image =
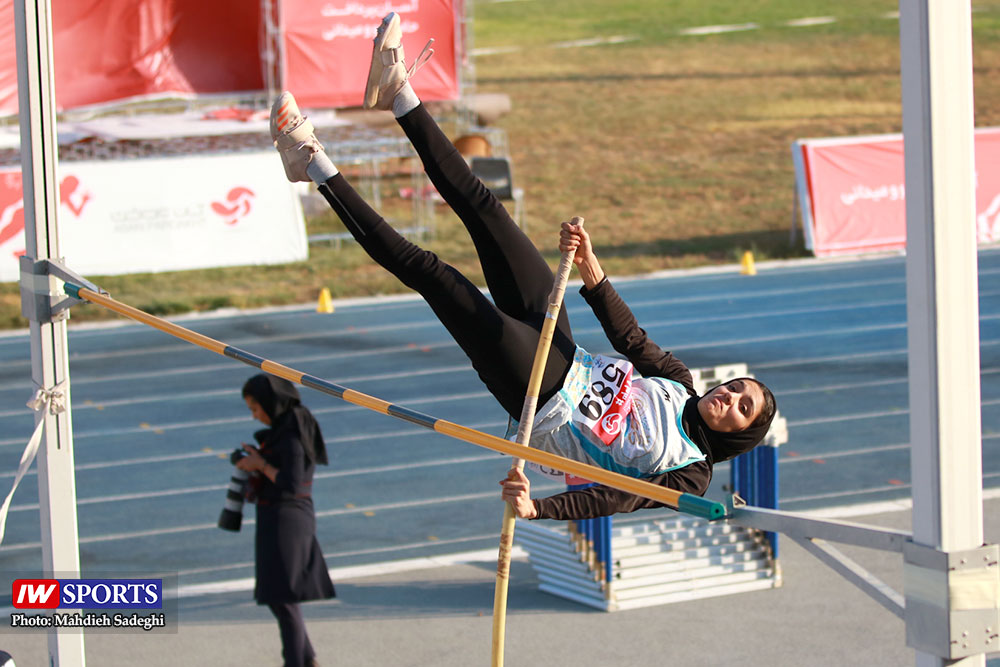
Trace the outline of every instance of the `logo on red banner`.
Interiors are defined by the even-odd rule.
[[[212,202],[211,207],[214,212],[224,218],[226,225],[234,225],[251,212],[255,193],[250,189],[243,187],[234,187],[226,196],[227,203]]]
[[[15,169],[5,173],[0,183],[0,246],[20,236],[21,240],[15,246],[12,253],[15,257],[25,253],[23,235],[25,224],[24,218],[22,184],[20,171]]]
[[[60,202],[76,217],[80,217],[86,204],[91,200],[91,192],[86,192],[81,188],[79,179],[73,175],[67,175],[60,184]]]
[[[25,253],[23,235],[25,228],[22,181],[20,171],[16,169],[5,173],[0,183],[0,246],[8,242],[16,243],[12,253],[15,257]],[[64,206],[76,217],[80,217],[84,208],[91,199],[91,193],[86,191],[81,186],[80,181],[75,175],[68,175],[60,182],[60,203]]]

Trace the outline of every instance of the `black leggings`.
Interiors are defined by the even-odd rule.
[[[519,420],[554,277],[548,264],[494,196],[471,171],[464,158],[449,141],[422,105],[397,120],[416,150],[433,185],[464,223],[475,245],[493,303],[463,275],[433,254],[404,239],[355,192],[340,173],[319,188],[345,225],[370,256],[409,287],[421,294],[467,356],[490,392],[510,415]],[[546,364],[538,403],[539,407],[560,389],[571,364],[575,350],[566,310],[561,308]]]
[[[284,667],[304,667],[307,663],[315,658],[316,654],[309,640],[301,611],[297,603],[272,603],[268,605],[278,622],[283,649]]]

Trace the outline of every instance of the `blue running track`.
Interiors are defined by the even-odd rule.
[[[781,505],[798,510],[909,498],[907,349],[904,258],[891,257],[848,262],[810,262],[764,267],[753,277],[727,272],[698,272],[614,281],[650,336],[694,368],[742,361],[774,390],[791,436],[780,457]],[[183,584],[252,577],[252,507],[241,533],[227,533],[215,527],[231,469],[227,455],[257,429],[240,396],[240,386],[255,370],[152,330],[131,323],[112,327],[71,327],[69,338],[81,550],[84,572],[177,571]],[[315,486],[319,538],[331,568],[496,547],[502,512],[497,483],[509,466],[505,457],[304,389],[304,400],[320,420],[331,455],[331,466],[320,469]],[[303,371],[428,414],[500,435],[507,420],[421,299],[402,298],[339,305],[334,314],[318,314],[306,308],[182,319],[179,323],[211,337]],[[984,487],[1000,486],[1000,248],[979,253]],[[25,403],[32,395],[28,334],[0,335],[0,488],[5,495],[34,423]],[[5,570],[36,571],[40,562],[37,478],[32,470],[14,498],[0,559]],[[611,351],[596,320],[573,288],[566,303],[578,342],[592,351]],[[710,494],[719,497],[729,469],[722,465]],[[559,487],[539,480],[538,492],[555,492]]]

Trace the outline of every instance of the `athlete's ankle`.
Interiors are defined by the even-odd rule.
[[[409,81],[405,81],[394,97],[392,105],[393,114],[396,118],[400,118],[419,106],[420,101],[410,85]]]
[[[339,172],[336,167],[324,151],[320,151],[313,154],[312,158],[306,168],[306,173],[312,181],[320,186]]]

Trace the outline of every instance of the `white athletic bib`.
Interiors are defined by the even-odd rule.
[[[589,386],[573,412],[573,421],[585,425],[606,446],[610,446],[625,427],[627,417],[632,408],[632,364],[626,360],[594,355],[593,364],[590,370]]]
[[[633,365],[627,360],[588,353],[579,347],[561,390],[536,412],[530,445],[539,449],[626,475],[641,478],[690,464],[705,457],[682,429],[681,414],[688,397],[686,389],[678,383],[662,378],[632,378]],[[516,422],[512,420],[506,437],[513,439],[516,433]]]

